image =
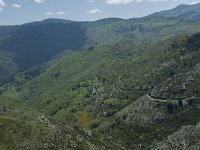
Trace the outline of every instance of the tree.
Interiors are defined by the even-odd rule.
[[[171,100],[169,99],[167,103],[167,109],[169,113],[173,113],[175,109],[175,103]]]
[[[188,105],[191,106],[192,106],[193,102],[193,100],[191,98],[188,102]]]
[[[89,115],[89,113],[84,111],[79,113],[79,117],[80,125],[83,127],[88,127],[90,118]]]
[[[173,70],[169,70],[169,74],[168,75],[170,78],[174,76],[175,74]]]
[[[183,106],[183,101],[182,100],[178,100],[178,106],[181,107]]]

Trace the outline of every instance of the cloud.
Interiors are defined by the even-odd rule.
[[[165,2],[174,1],[175,2],[179,0],[106,0],[106,3],[109,4],[115,5],[122,4],[128,4],[133,2],[137,3],[144,2]],[[198,1],[200,0],[195,0]]]
[[[58,11],[56,12],[47,12],[44,14],[48,16],[59,15],[63,15],[67,13],[63,11]]]
[[[63,15],[67,13],[63,11],[62,11],[58,11],[57,10],[56,15]]]
[[[106,0],[106,3],[109,4],[127,4],[133,2],[133,0]]]
[[[96,9],[93,9],[85,11],[89,14],[91,14],[102,13],[102,10]]]
[[[45,2],[45,0],[34,0],[34,2],[40,4]]]
[[[12,7],[17,8],[21,8],[21,5],[17,4],[12,4]]]
[[[147,0],[145,1],[154,2],[166,2],[170,0]],[[173,0],[171,1],[175,1],[177,0]],[[145,0],[143,0],[143,1],[144,1]]]
[[[45,15],[50,16],[55,15],[55,13],[53,12],[46,12]]]
[[[199,3],[200,3],[200,0],[195,0],[189,4],[193,5]]]
[[[0,0],[0,11],[3,11],[3,8],[7,6],[6,5],[3,0]]]

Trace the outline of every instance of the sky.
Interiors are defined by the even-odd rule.
[[[0,0],[0,25],[8,25],[21,24],[29,22],[43,20],[49,18],[57,18],[70,20],[83,21],[91,21],[105,18],[114,17],[127,19],[128,18],[133,18],[145,16],[155,12],[171,9],[181,4],[195,4],[200,2],[200,0]]]

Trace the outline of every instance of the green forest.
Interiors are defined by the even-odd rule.
[[[125,19],[111,18],[90,22],[81,22],[56,19],[48,19],[43,21],[14,26],[0,26],[0,149],[4,150],[64,150],[68,149],[77,150],[99,150],[103,149],[114,150],[136,149],[169,150],[177,149],[196,150],[200,149],[200,39],[200,27],[199,20],[200,10],[199,3],[195,5],[179,6],[171,10],[157,13],[137,19]]]

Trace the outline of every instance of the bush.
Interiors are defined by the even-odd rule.
[[[178,100],[178,106],[181,107],[183,106],[183,101],[182,100]]]
[[[191,98],[188,102],[188,105],[191,106],[192,106],[193,102],[193,100]]]
[[[90,128],[93,129],[97,128],[101,123],[101,120],[99,119],[95,119],[91,121],[90,124]]]
[[[169,77],[170,78],[174,76],[175,74],[176,73],[172,70],[169,70],[168,78]]]
[[[169,113],[173,113],[175,109],[175,104],[172,100],[168,100],[167,105],[167,109]]]

